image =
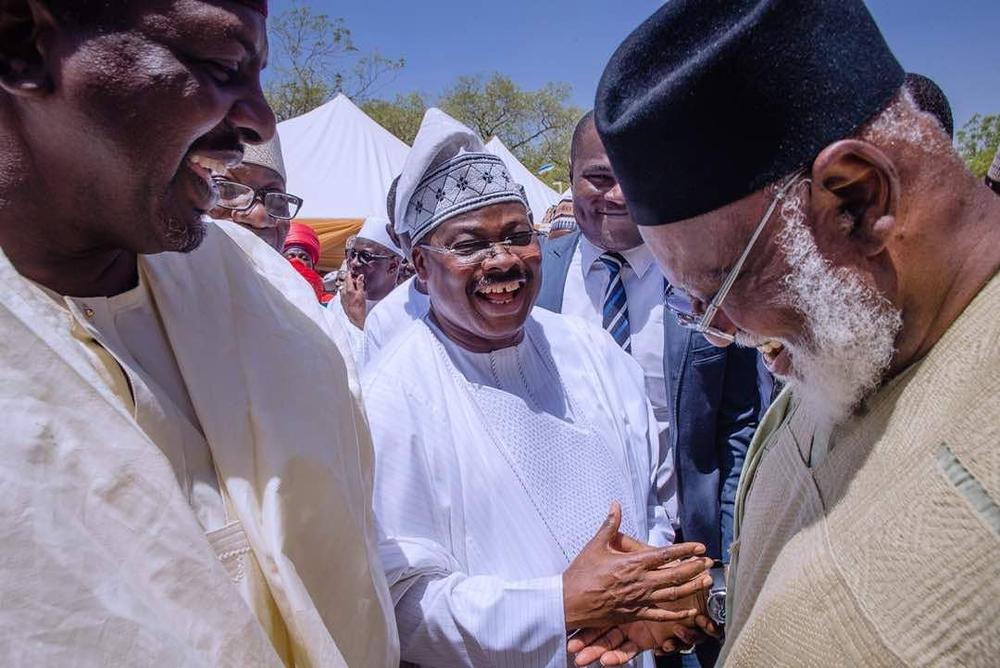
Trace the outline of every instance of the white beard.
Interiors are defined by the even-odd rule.
[[[791,354],[794,378],[787,379],[805,408],[827,427],[833,427],[849,416],[862,399],[878,387],[895,354],[895,339],[902,326],[901,312],[864,280],[858,272],[842,267],[835,267],[822,256],[808,227],[800,198],[792,197],[783,204],[780,215],[785,224],[777,239],[787,257],[791,272],[784,279],[789,304],[805,318],[805,338],[798,343],[781,341]]]

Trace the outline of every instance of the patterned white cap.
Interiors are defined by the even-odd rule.
[[[248,144],[244,146],[244,154],[243,163],[257,165],[269,168],[280,175],[283,180],[287,182],[287,177],[284,164],[279,136],[276,132],[271,140],[262,144]]]
[[[501,159],[485,151],[482,141],[468,128],[438,109],[427,110],[399,178],[395,202],[395,230],[400,234],[408,234],[413,245],[443,222],[463,213],[501,202],[521,202],[530,211],[523,189],[515,182]]]

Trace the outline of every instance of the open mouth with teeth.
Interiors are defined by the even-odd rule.
[[[478,298],[495,305],[504,305],[512,302],[519,297],[526,282],[524,278],[519,279],[491,282],[477,288],[475,292]]]
[[[191,151],[184,160],[184,164],[188,171],[195,177],[197,185],[197,195],[200,200],[198,210],[207,211],[213,207],[218,197],[218,189],[212,177],[223,175],[230,166],[238,164],[239,160],[234,161],[212,156],[205,152]]]

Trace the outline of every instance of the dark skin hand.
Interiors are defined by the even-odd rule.
[[[623,538],[619,532],[622,508],[615,501],[605,522],[563,574],[563,589],[566,629],[601,628],[638,621],[674,622],[693,617],[698,611],[685,600],[711,586],[711,577],[706,572],[711,560],[695,558],[704,553],[704,546],[696,543],[685,543],[662,548],[635,550],[622,542]]]
[[[699,614],[694,617],[695,628],[686,627],[681,623],[663,623],[641,622],[601,629],[585,629],[568,642],[567,651],[575,656],[575,665],[584,667],[598,660],[602,666],[618,666],[626,664],[643,651],[652,650],[658,654],[667,654],[690,649],[711,637],[719,640],[722,636],[721,631],[707,615]]]
[[[367,300],[364,274],[355,275],[348,272],[340,292],[340,298],[341,304],[351,323],[360,329],[364,329],[367,312]]]

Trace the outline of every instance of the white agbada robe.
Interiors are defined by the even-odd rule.
[[[168,253],[139,257],[140,286],[113,299],[57,299],[19,275],[0,252],[0,409],[6,418],[0,441],[5,453],[0,486],[3,550],[0,572],[0,649],[6,665],[270,665],[396,666],[398,651],[391,601],[378,562],[370,504],[372,460],[369,437],[345,334],[330,324],[309,287],[284,259],[247,231],[231,223],[209,224],[204,244],[191,254]]]
[[[358,365],[364,367],[370,364],[377,358],[380,351],[401,331],[405,329],[415,321],[423,317],[429,310],[429,296],[416,289],[416,277],[412,277],[395,288],[368,313],[364,330],[363,361]]]
[[[377,454],[375,510],[386,538],[380,550],[396,609],[403,660],[427,666],[567,666],[561,574],[602,523],[613,499],[623,504],[622,531],[658,546],[672,543],[677,492],[671,472],[657,471],[657,461],[671,468],[673,457],[660,457],[656,427],[640,368],[603,330],[578,319],[535,309],[526,323],[523,342],[493,353],[473,354],[452,343],[425,316],[400,333],[365,374],[365,396]]]

